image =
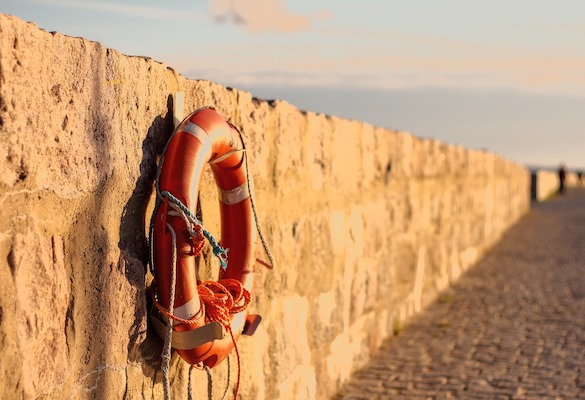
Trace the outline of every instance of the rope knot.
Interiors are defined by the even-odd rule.
[[[227,327],[230,327],[230,314],[238,313],[245,310],[249,305],[251,296],[249,291],[243,287],[242,283],[235,279],[222,279],[218,281],[207,281],[201,282],[198,286],[198,291],[201,301],[205,308],[205,312],[206,318],[210,321],[216,321]]]
[[[193,255],[197,257],[200,255],[205,244],[205,239],[203,233],[203,229],[202,225],[198,224],[194,224],[192,231],[195,234],[191,234],[191,229],[190,231],[191,243],[192,241]]]
[[[168,191],[159,191],[157,186],[157,194],[162,201],[161,203],[165,209],[169,207],[173,210],[163,213],[165,219],[167,215],[177,216],[183,219],[191,237],[194,255],[199,255],[203,247],[203,238],[207,239],[212,247],[213,253],[218,259],[223,270],[226,270],[228,265],[228,258],[227,254],[229,249],[224,249],[213,235],[203,227],[202,222],[176,197]],[[151,221],[151,238],[153,233],[154,218]],[[151,268],[154,268],[154,263],[152,259],[153,255],[151,249]],[[153,270],[150,271],[154,274]]]

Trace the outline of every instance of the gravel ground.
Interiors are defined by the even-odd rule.
[[[398,335],[389,340],[364,370],[358,371],[336,400],[384,399],[585,399],[585,189],[569,189],[568,194],[534,205],[530,213],[506,233],[502,240],[473,268]]]

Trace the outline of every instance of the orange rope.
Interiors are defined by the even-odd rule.
[[[168,318],[184,324],[192,325],[197,323],[201,321],[201,320],[205,315],[205,307],[204,303],[200,301],[200,310],[193,318],[188,320],[178,317],[173,314],[169,313],[167,309],[166,309],[157,301],[156,296],[154,289],[154,284],[149,287],[153,303],[158,310],[164,315]]]
[[[241,363],[239,351],[238,349],[236,340],[235,340],[231,326],[228,326],[228,331],[231,337],[234,347],[236,354],[238,369],[237,379],[236,382],[236,386],[234,390],[234,399],[237,399],[240,384],[241,372]]]
[[[154,284],[150,288],[153,303],[160,312],[168,318],[181,323],[191,325],[198,323],[205,315],[205,304],[200,300],[200,311],[191,319],[187,320],[176,316],[168,312],[168,310],[158,303],[154,290]],[[193,230],[196,235],[191,235],[191,239],[194,256],[199,256],[205,244],[205,239],[203,235],[203,229],[201,224],[193,224]]]
[[[202,225],[198,224],[194,224],[194,230],[197,235],[198,236],[191,236],[191,238],[193,249],[193,253],[195,257],[199,256],[205,244],[205,238],[204,238]]]
[[[241,363],[240,356],[236,341],[231,327],[230,314],[238,313],[245,310],[249,305],[251,296],[249,291],[243,287],[242,283],[235,279],[223,279],[219,281],[207,281],[201,282],[198,286],[198,292],[203,305],[205,303],[206,317],[211,321],[217,321],[221,323],[229,333],[233,343],[236,354],[238,366],[238,371],[236,385],[234,392],[234,398],[236,398],[239,390],[241,375]]]
[[[245,310],[248,306],[250,302],[250,292],[244,288],[240,281],[234,279],[223,279],[219,281],[203,281],[198,286],[198,293],[202,301],[206,306],[206,315],[210,321],[218,321],[225,325],[230,325],[230,314],[238,313]]]
[[[256,262],[257,262],[265,267],[269,269],[273,269],[273,265],[271,265],[264,261],[258,258],[256,258]]]
[[[249,291],[243,287],[242,283],[235,279],[223,279],[219,281],[209,281],[199,282],[197,288],[200,301],[200,309],[192,319],[187,320],[174,315],[158,303],[153,284],[150,288],[153,303],[160,312],[168,318],[183,324],[193,325],[200,322],[203,317],[208,321],[216,321],[222,324],[229,333],[233,343],[237,358],[238,368],[237,382],[234,391],[234,398],[236,398],[239,390],[241,374],[241,361],[237,343],[231,325],[231,314],[235,314],[246,310],[250,302],[251,296]],[[204,237],[204,230],[201,224],[180,201],[167,192],[160,192],[165,195],[164,207],[167,207],[169,198],[173,199],[174,208],[184,220],[191,239],[192,252],[193,256],[200,256],[205,243],[203,238],[207,237],[213,247],[213,252],[219,259],[223,268],[227,266],[226,251],[217,244],[212,236],[206,231]],[[273,267],[261,261],[260,262],[271,269]],[[164,216],[171,214],[164,211]],[[271,259],[270,253],[265,245],[265,247]],[[173,269],[175,261],[173,258]]]
[[[238,367],[238,372],[236,384],[234,391],[234,398],[236,398],[239,390],[241,374],[241,361],[236,339],[235,339],[230,320],[231,314],[235,314],[245,310],[248,306],[251,299],[251,295],[249,291],[243,287],[242,283],[235,279],[223,279],[219,281],[214,281],[210,280],[199,283],[197,288],[200,299],[200,310],[193,318],[189,320],[178,317],[170,313],[161,305],[157,301],[153,284],[150,288],[153,303],[160,312],[168,318],[184,324],[192,325],[198,323],[204,317],[209,321],[215,321],[220,322],[229,333],[233,343],[236,354]]]

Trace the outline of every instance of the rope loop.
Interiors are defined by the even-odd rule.
[[[196,324],[202,320],[205,316],[205,305],[200,299],[200,309],[198,313],[191,319],[184,319],[177,316],[171,313],[158,302],[154,289],[154,285],[151,285],[149,289],[154,306],[166,317],[171,320],[173,320],[182,324],[192,325]]]
[[[192,243],[194,256],[198,257],[201,253],[205,243],[203,233],[203,229],[202,225],[198,224],[196,224],[193,228],[195,235],[191,235],[191,239]]]
[[[198,285],[198,291],[201,301],[205,308],[205,315],[208,320],[220,322],[226,328],[230,327],[230,315],[244,311],[249,305],[251,298],[250,292],[236,279],[222,279],[218,281],[211,280],[202,282]]]

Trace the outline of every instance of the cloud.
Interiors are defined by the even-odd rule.
[[[301,41],[274,43],[260,43],[254,42],[223,45],[221,55],[209,53],[206,58],[184,59],[179,68],[195,78],[207,79],[235,87],[258,85],[262,86],[333,87],[353,87],[390,90],[427,87],[480,89],[485,90],[510,89],[533,93],[537,92],[562,93],[582,96],[585,91],[585,58],[569,44],[565,46],[554,46],[550,43],[533,46],[524,46],[520,43],[477,41],[467,38],[454,38],[447,36],[436,36],[414,35],[391,30],[355,29],[345,26],[332,27],[328,25],[315,30],[322,36],[316,36],[314,41]],[[197,64],[200,75],[191,69]]]
[[[209,10],[212,16],[217,22],[232,22],[236,24],[245,26],[247,29],[253,32],[263,32],[267,31],[288,33],[302,31],[308,29],[310,25],[311,19],[321,19],[330,17],[328,12],[321,12],[311,16],[303,14],[296,14],[291,12],[286,6],[283,0],[210,0]]]
[[[230,70],[222,70],[216,66],[222,64],[209,59],[207,65],[200,65],[199,69],[184,70],[184,74],[190,77],[210,80],[234,87],[265,86],[310,87],[347,87],[390,90],[429,87],[456,88],[471,88],[489,90],[509,88],[529,92],[543,92],[581,95],[585,89],[585,77],[582,72],[585,68],[585,60],[576,58],[518,57],[498,59],[494,57],[474,58],[375,56],[366,57],[342,56],[332,59],[317,54],[312,57],[279,57],[276,63],[262,56],[253,57],[249,64],[242,64]]]

